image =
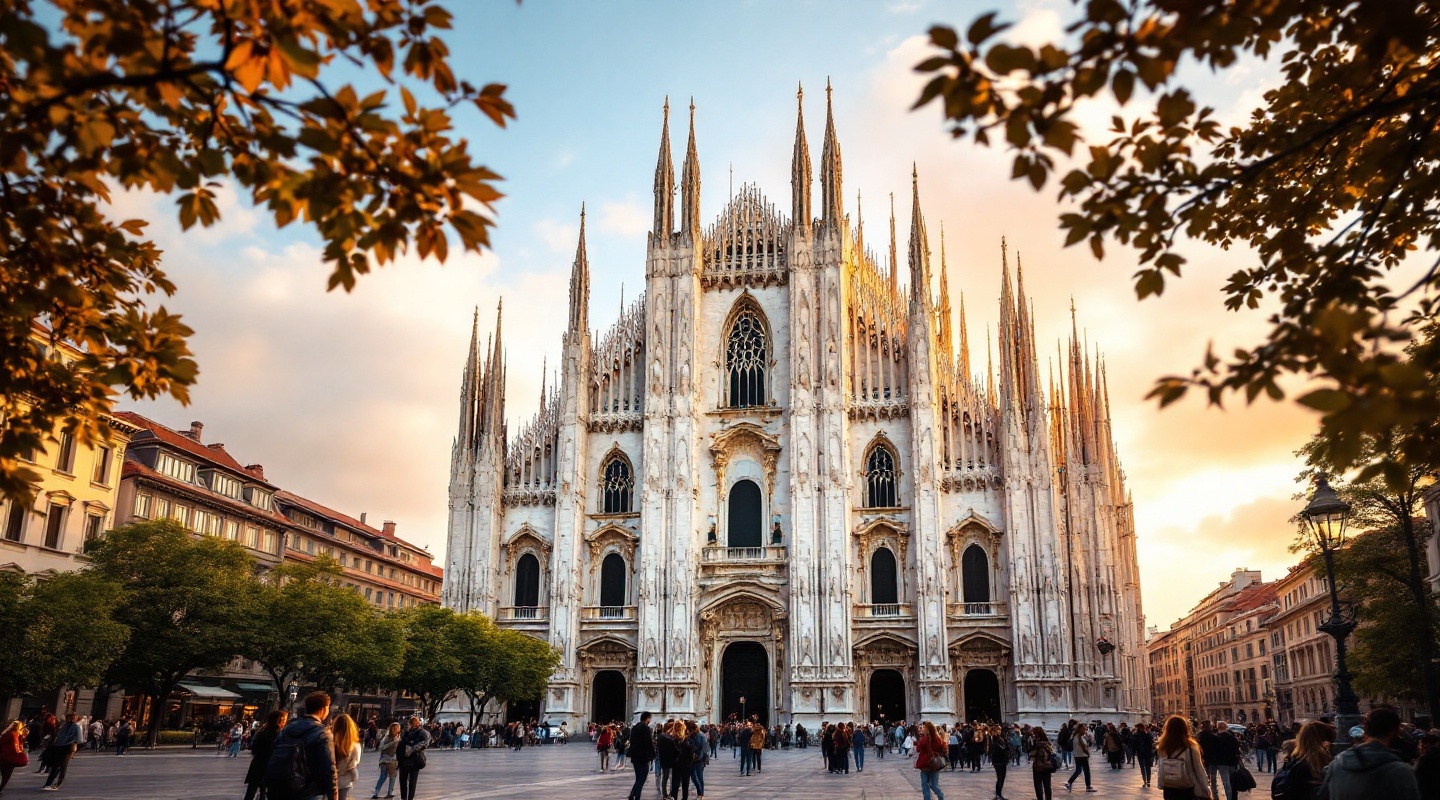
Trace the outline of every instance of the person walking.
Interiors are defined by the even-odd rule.
[[[337,784],[338,800],[348,800],[353,786],[357,782],[363,748],[360,744],[360,730],[349,714],[341,713],[334,718],[331,729],[337,776]]]
[[[921,730],[916,745],[917,757],[914,768],[921,771],[922,800],[931,800],[932,792],[937,800],[944,800],[944,795],[939,786],[939,777],[946,764],[947,742],[938,732],[933,722],[926,720],[920,726]]]
[[[692,752],[691,773],[691,780],[695,787],[697,800],[703,800],[705,791],[704,784],[704,771],[710,760],[710,750],[711,744],[706,732],[694,721],[687,721],[686,726],[687,732],[686,743]]]
[[[752,769],[756,772],[763,772],[762,753],[766,744],[767,736],[764,725],[759,723],[758,717],[752,717],[753,724],[750,734],[749,743],[752,759]]]
[[[431,743],[431,736],[422,726],[419,716],[412,716],[409,721],[409,728],[402,734],[397,750],[397,768],[402,800],[415,800],[419,771],[425,768],[427,761],[426,751]]]
[[[63,783],[69,764],[77,749],[81,738],[81,727],[76,721],[76,716],[73,712],[65,714],[65,722],[57,726],[55,735],[47,749],[50,772],[42,791],[58,791]]]
[[[1241,744],[1236,735],[1225,722],[1217,722],[1215,726],[1212,752],[1213,768],[1210,772],[1212,794],[1218,793],[1214,778],[1219,777],[1220,785],[1223,789],[1227,800],[1237,800],[1237,793],[1234,787],[1234,774],[1241,761]]]
[[[652,716],[648,711],[642,713],[638,724],[631,728],[627,748],[627,754],[630,759],[636,777],[627,800],[641,800],[641,794],[648,775],[649,768],[656,755],[655,743],[650,723]]]
[[[948,761],[949,771],[953,772],[961,761],[964,745],[962,729],[957,724],[950,729],[948,740]]]
[[[380,773],[370,800],[379,800],[381,787],[388,783],[387,793],[383,796],[388,799],[394,797],[394,791],[398,769],[398,759],[397,752],[401,737],[402,729],[400,724],[392,722],[378,738],[376,748],[380,753],[378,763]]]
[[[25,749],[26,728],[24,722],[17,719],[11,723],[0,737],[0,793],[3,793],[5,787],[8,783],[14,770],[18,767],[22,768],[28,764],[28,756]]]
[[[1317,796],[1331,800],[1370,800],[1377,797],[1386,800],[1420,800],[1421,796],[1413,769],[1393,748],[1400,733],[1401,722],[1398,713],[1389,708],[1375,708],[1366,716],[1363,728],[1364,737],[1361,743],[1344,751],[1334,758],[1320,783]]]
[[[1009,741],[998,725],[992,725],[989,732],[988,745],[988,756],[996,775],[994,800],[1006,800],[1003,796],[1003,788],[1011,758],[1011,753]]]
[[[1053,800],[1052,789],[1052,776],[1060,767],[1059,757],[1043,729],[1039,726],[1030,729],[1031,744],[1028,752],[1031,764],[1036,800]]]
[[[245,780],[247,787],[244,800],[265,800],[266,794],[264,780],[267,765],[280,732],[285,726],[288,720],[288,713],[283,710],[274,710],[269,713],[265,724],[253,737],[251,743],[251,761],[247,769]]]
[[[337,777],[331,729],[325,724],[330,710],[330,696],[324,692],[317,691],[305,696],[303,703],[304,714],[286,724],[277,737],[265,770],[265,790],[268,797],[334,798],[337,793]],[[296,766],[304,767],[297,775]]]
[[[1087,727],[1075,720],[1072,727],[1070,738],[1075,768],[1073,773],[1063,787],[1068,791],[1072,791],[1075,780],[1083,774],[1086,787],[1085,791],[1092,793],[1096,791],[1091,784],[1090,756],[1093,739]]]
[[[1061,760],[1061,764],[1067,768],[1073,765],[1073,747],[1072,734],[1076,721],[1072,719],[1061,725],[1057,733],[1055,744]]]
[[[852,726],[852,745],[857,774],[863,772],[867,743],[867,731],[863,724],[857,727]]]
[[[1124,743],[1119,731],[1113,723],[1106,723],[1102,740],[1102,747],[1111,769],[1115,770],[1122,769],[1124,761]]]
[[[668,798],[671,777],[674,767],[678,746],[674,731],[674,719],[662,725],[656,738],[656,766],[657,790],[662,798]]]
[[[1141,773],[1142,781],[1142,787],[1149,788],[1152,784],[1152,769],[1156,754],[1154,741],[1151,736],[1149,726],[1144,723],[1140,723],[1132,730],[1130,739],[1132,751]]]
[[[615,737],[611,725],[601,725],[596,740],[596,749],[599,760],[599,773],[603,774],[607,772],[609,767],[610,751]]]
[[[670,769],[670,782],[667,796],[673,800],[689,800],[689,790],[692,774],[692,768],[695,758],[687,733],[688,727],[686,722],[678,720],[672,724],[671,732],[675,747],[674,760]]]
[[[1177,714],[1166,719],[1156,747],[1159,760],[1158,777],[1162,792],[1163,800],[1193,800],[1198,797],[1207,800],[1213,797],[1198,741],[1192,736],[1188,721]]]
[[[237,758],[240,751],[244,736],[244,728],[238,721],[228,730],[227,749],[227,755],[231,758]]]
[[[134,724],[128,717],[124,717],[116,727],[115,734],[115,743],[116,755],[123,757],[130,746],[134,732]]]

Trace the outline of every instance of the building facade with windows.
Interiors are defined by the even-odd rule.
[[[1131,503],[1111,434],[1104,370],[1075,335],[1058,379],[1046,384],[1039,373],[1033,311],[1018,264],[1012,273],[1003,243],[998,362],[972,360],[963,306],[953,313],[944,248],[933,255],[914,178],[904,287],[892,213],[887,261],[867,247],[858,208],[853,223],[842,202],[840,146],[827,103],[818,213],[812,213],[812,170],[802,116],[797,120],[788,215],[751,186],[741,188],[707,227],[700,211],[700,169],[693,117],[677,193],[666,117],[655,177],[655,215],[645,266],[645,293],[592,339],[583,215],[572,275],[559,381],[544,391],[534,417],[514,432],[508,428],[500,316],[488,345],[474,331],[463,371],[460,420],[451,463],[449,541],[443,601],[550,641],[563,656],[539,712],[551,720],[614,720],[642,710],[720,720],[742,710],[773,721],[932,716],[1015,720],[1051,726],[1071,717],[1133,720],[1150,706]]]

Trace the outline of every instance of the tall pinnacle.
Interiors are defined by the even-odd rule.
[[[827,78],[827,97],[826,126],[822,157],[821,173],[822,197],[822,220],[836,230],[842,222],[843,212],[841,155],[833,119],[832,88]]]
[[[911,288],[912,302],[918,302],[927,308],[933,304],[931,297],[928,243],[918,193],[918,171],[912,163],[912,222],[909,246],[909,260],[912,284]]]
[[[588,331],[588,308],[590,283],[586,248],[585,229],[586,213],[582,202],[579,233],[575,258],[572,267],[569,302],[569,332],[582,334]]]
[[[939,305],[940,322],[939,329],[942,346],[947,353],[952,352],[953,345],[952,338],[952,317],[947,275],[948,271],[946,263],[943,223],[940,230],[941,240],[940,298]]]
[[[695,106],[692,98],[690,109],[690,118],[689,137],[686,156],[682,169],[681,185],[682,201],[681,231],[693,239],[698,238],[700,227],[699,205],[700,185],[700,168],[697,151],[695,129]]]
[[[890,236],[889,259],[889,283],[892,297],[898,298],[898,262],[896,238],[896,229],[894,205],[894,196],[893,191],[890,195]]]
[[[674,198],[675,180],[672,160],[668,122],[669,106],[667,97],[665,101],[663,126],[654,184],[655,211],[653,232],[656,239],[667,242],[674,229]]]
[[[959,325],[960,349],[959,356],[961,363],[961,372],[967,377],[972,377],[971,359],[969,346],[964,297],[962,291],[960,295],[959,318]]]
[[[792,220],[799,230],[808,231],[812,220],[811,207],[812,172],[803,119],[803,86],[797,90],[797,121],[792,166]]]

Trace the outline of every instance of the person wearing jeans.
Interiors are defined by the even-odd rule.
[[[79,745],[81,737],[81,727],[75,720],[76,716],[73,712],[66,714],[66,721],[59,726],[53,740],[48,748],[51,771],[42,790],[47,791],[59,790],[64,781],[69,763]]]
[[[933,723],[925,720],[921,727],[921,731],[916,744],[917,757],[914,767],[921,771],[922,800],[931,800],[932,793],[939,800],[944,800],[944,795],[939,786],[940,769],[932,769],[931,760],[934,755],[944,760],[947,750],[946,740],[940,736]]]
[[[1233,783],[1233,776],[1241,758],[1241,743],[1225,722],[1218,722],[1215,727],[1215,737],[1213,741],[1213,758],[1206,762],[1207,776],[1211,783],[1212,796],[1218,797],[1216,779],[1224,790],[1226,800],[1237,800],[1237,795]]]
[[[639,724],[632,728],[627,744],[627,752],[636,776],[627,800],[640,800],[642,791],[647,779],[651,761],[655,759],[655,744],[650,724],[651,712],[644,712],[641,716]]]
[[[1096,792],[1091,783],[1090,758],[1091,752],[1090,748],[1093,740],[1087,728],[1082,723],[1076,723],[1073,730],[1071,743],[1073,750],[1075,769],[1071,776],[1065,784],[1066,791],[1071,791],[1076,778],[1083,774],[1086,788],[1085,792]]]
[[[697,723],[690,721],[686,723],[687,735],[685,741],[692,753],[692,759],[690,771],[690,778],[695,787],[697,797],[704,797],[704,770],[709,761],[709,751],[710,745],[705,732],[701,731]]]
[[[852,745],[855,764],[858,772],[863,772],[866,747],[866,727],[862,725],[858,727],[852,726]]]

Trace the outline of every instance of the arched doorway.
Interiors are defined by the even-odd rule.
[[[898,721],[906,719],[906,697],[904,679],[899,671],[891,669],[876,669],[871,676],[869,686],[869,720]]]
[[[623,557],[617,553],[611,553],[603,559],[601,570],[600,605],[606,607],[616,607],[625,605],[626,585],[626,565]]]
[[[895,556],[889,548],[881,547],[875,550],[871,558],[871,604],[898,604],[897,567]]]
[[[743,717],[757,716],[760,721],[768,723],[769,668],[767,651],[760,643],[751,641],[729,643],[723,654],[721,664],[722,685],[721,720],[730,720],[733,713],[737,719],[742,717],[741,697],[744,698]]]
[[[1001,715],[999,681],[995,673],[987,669],[972,669],[967,672],[964,683],[965,707],[965,720],[970,721],[984,721],[997,722],[1001,721]]]
[[[614,670],[603,670],[596,673],[592,686],[592,721],[598,724],[628,721],[628,696],[626,680],[622,672]]]
[[[506,722],[524,722],[528,723],[539,720],[541,715],[539,700],[511,700],[506,707]]]
[[[538,559],[532,554],[526,553],[520,557],[516,566],[516,573],[514,589],[514,605],[518,607],[535,607],[539,605],[539,578],[540,568]]]
[[[728,547],[762,547],[762,509],[760,488],[755,482],[748,480],[740,480],[731,488],[728,503],[728,530],[727,543]]]

